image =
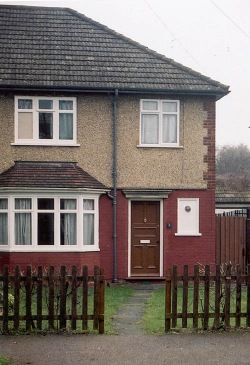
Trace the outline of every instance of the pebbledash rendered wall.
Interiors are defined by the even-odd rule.
[[[118,187],[123,188],[129,187],[144,188],[187,188],[206,189],[206,183],[203,179],[203,174],[207,169],[207,162],[203,160],[207,152],[207,147],[202,140],[207,137],[207,130],[203,125],[207,115],[204,105],[205,97],[197,97],[171,96],[171,99],[180,99],[180,147],[174,148],[147,148],[139,147],[140,109],[140,98],[170,99],[170,96],[146,95],[120,95],[118,103],[118,120],[117,124],[118,152],[117,160],[118,166]],[[15,160],[75,161],[87,172],[108,187],[112,185],[111,167],[112,163],[111,125],[112,113],[112,96],[91,94],[81,95],[66,95],[77,97],[77,143],[81,145],[75,147],[41,146],[20,146],[13,145],[14,139],[14,94],[0,94],[0,123],[1,127],[0,144],[1,157],[0,162],[0,172],[10,167]],[[26,91],[26,97],[32,94]]]
[[[118,138],[118,185],[119,189],[117,209],[118,215],[117,225],[118,241],[118,279],[128,278],[128,201],[122,192],[122,188],[158,188],[173,189],[168,198],[164,199],[163,230],[164,241],[163,245],[164,271],[173,264],[181,265],[186,264],[215,264],[215,117],[215,102],[213,98],[181,98],[181,120],[180,137],[182,148],[173,149],[157,148],[139,148],[139,106],[140,96],[121,96],[119,103]],[[97,96],[78,96],[78,141],[81,147],[55,147],[11,146],[14,139],[14,108],[13,95],[0,96],[1,152],[0,171],[10,167],[14,160],[48,160],[77,161],[80,166],[107,186],[111,186],[111,97]],[[94,265],[100,265],[104,268],[106,279],[112,279],[113,252],[112,241],[112,200],[106,196],[102,196],[100,200],[100,252],[66,253],[0,253],[0,265],[8,264],[12,266],[19,264],[23,267],[29,264],[46,266],[51,265],[88,265],[92,271]],[[200,198],[200,237],[179,237],[175,236],[177,228],[177,198]],[[172,229],[165,228],[168,222],[172,223]]]

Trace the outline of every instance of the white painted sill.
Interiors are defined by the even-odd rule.
[[[82,252],[86,253],[87,252],[99,252],[101,248],[92,247],[94,248],[87,248],[86,250],[86,247],[82,249],[78,248],[75,248],[67,247],[67,249],[59,247],[49,248],[45,247],[41,247],[35,246],[37,247],[33,247],[30,245],[26,245],[26,247],[21,247],[23,248],[18,247],[13,248],[7,247],[3,245],[0,245],[0,252],[21,252],[25,253],[29,252],[36,253],[36,252],[41,253],[41,252],[48,253],[54,253],[59,252],[64,253],[66,252],[71,253],[78,252],[78,253]]]
[[[192,234],[188,233],[175,233],[175,236],[184,236],[193,237],[191,236],[198,237],[203,235],[200,233],[196,233]]]
[[[40,143],[22,142],[15,142],[10,144],[13,146],[43,146],[60,147],[78,147],[81,145],[77,143],[56,143],[58,142],[52,143],[45,143],[47,142]]]
[[[160,148],[175,149],[184,149],[184,146],[179,146],[163,145],[137,145],[137,148]]]

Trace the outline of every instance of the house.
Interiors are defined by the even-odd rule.
[[[215,263],[215,102],[229,92],[228,87],[167,58],[70,9],[0,5],[0,124],[1,128],[0,179],[0,264],[19,265],[74,265],[103,266],[107,279],[148,278],[162,278],[170,265]]]

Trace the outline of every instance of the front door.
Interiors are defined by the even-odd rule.
[[[160,276],[160,201],[132,201],[131,204],[131,276]]]

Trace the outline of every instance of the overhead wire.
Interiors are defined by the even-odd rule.
[[[246,38],[250,39],[250,35],[230,16],[219,6],[213,0],[209,0],[211,4],[213,4],[214,7],[235,26]]]
[[[175,34],[154,9],[151,5],[147,0],[144,0],[144,2],[150,10],[162,25],[168,32],[173,38],[174,41],[175,39],[184,50],[187,55],[198,65],[201,67],[203,67],[198,60],[193,55],[183,44],[179,38],[177,38]]]

